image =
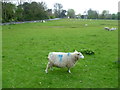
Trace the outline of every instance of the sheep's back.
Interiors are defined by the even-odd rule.
[[[69,53],[56,52],[52,52],[48,54],[50,55],[48,57],[50,62],[54,64],[56,66],[65,67],[67,64],[72,63],[72,59],[71,61],[72,57],[72,53],[69,54]]]

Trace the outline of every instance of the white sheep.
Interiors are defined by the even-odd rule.
[[[45,20],[40,21],[43,23],[45,23]]]
[[[88,26],[88,24],[85,24],[85,26]]]
[[[113,31],[117,29],[118,28],[113,28],[113,26],[110,30],[109,28],[109,31]]]
[[[48,73],[48,69],[54,67],[61,67],[59,68],[67,67],[68,68],[68,72],[71,73],[70,68],[74,66],[77,61],[81,58],[85,58],[84,57],[82,54],[82,53],[79,52],[75,50],[75,51],[71,53],[57,52],[50,52],[48,56],[48,62],[45,72]]]

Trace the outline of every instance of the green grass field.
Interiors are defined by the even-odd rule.
[[[115,63],[118,59],[118,30],[112,31],[108,31],[104,30],[104,27],[117,27],[118,25],[118,21],[112,20],[86,20],[66,19],[60,19],[62,20],[50,21],[49,21],[45,23],[28,23],[12,25],[6,25],[1,28],[3,28],[2,33],[3,37],[2,42],[3,46],[2,47],[3,51],[2,60],[2,76],[2,87],[5,88],[117,88],[118,86],[118,65],[119,64]],[[48,74],[45,73],[45,69],[48,61],[47,58],[48,53],[53,51],[64,52],[73,52],[75,49],[79,51],[81,50],[79,49],[90,49],[94,51],[96,53],[93,55],[84,55],[86,59],[81,59],[76,65],[76,66],[71,69],[72,74],[67,73],[67,68],[53,68],[54,70],[53,71],[49,70]],[[89,24],[86,27],[85,24]]]

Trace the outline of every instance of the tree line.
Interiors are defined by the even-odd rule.
[[[18,21],[23,21],[36,20],[47,19],[48,17],[45,3],[41,2],[41,3],[34,2],[30,3],[26,2],[17,6],[15,4],[4,2],[2,2],[2,22]]]
[[[53,9],[48,9],[46,3],[42,2],[25,2],[21,3],[21,1],[18,5],[11,3],[13,2],[7,2],[4,0],[1,2],[0,2],[2,6],[2,20],[3,24],[5,22],[20,21],[24,21],[39,20],[47,19],[58,18],[81,18],[86,19],[84,18],[89,19],[119,19],[120,21],[120,12],[119,12],[116,14],[110,14],[109,11],[105,10],[100,14],[96,11],[91,9],[90,9],[83,14],[85,15],[77,14],[79,15],[75,15],[75,10],[73,9],[64,10],[63,7],[63,5],[59,3],[55,3],[54,5],[54,9],[52,10]]]
[[[103,10],[101,14],[100,14],[96,11],[91,9],[90,8],[87,12],[88,17],[86,18],[91,19],[120,19],[120,18],[117,17],[120,17],[120,12],[119,12],[116,14],[112,13],[114,14],[110,14],[108,10]]]

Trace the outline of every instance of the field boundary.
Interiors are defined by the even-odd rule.
[[[4,23],[0,23],[0,25],[6,25],[15,24],[28,23],[33,23],[38,22],[42,22],[44,20],[36,20],[32,21],[26,21],[16,22],[12,22]],[[62,18],[56,18],[52,19],[44,19],[45,21],[58,20]]]

